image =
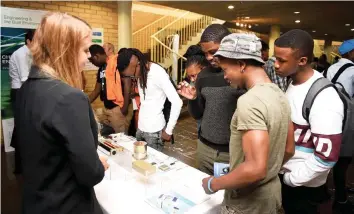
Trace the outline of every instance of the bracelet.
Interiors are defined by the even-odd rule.
[[[216,192],[212,190],[211,187],[211,182],[214,178],[215,177],[211,177],[210,179],[209,177],[208,184],[208,189],[211,193],[215,193]]]

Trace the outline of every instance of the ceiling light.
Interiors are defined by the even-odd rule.
[[[241,24],[237,22],[236,25],[237,26],[239,26]]]
[[[345,24],[345,26],[350,26],[350,24]]]
[[[300,20],[296,20],[295,23],[300,23]]]
[[[248,28],[251,28],[253,26],[249,25]]]
[[[260,26],[257,24],[255,24],[255,26]]]
[[[250,17],[245,17],[245,19],[250,19]]]
[[[323,34],[327,36],[329,34],[325,33],[327,34]]]
[[[298,14],[301,13],[297,11],[295,12],[294,13],[294,14]]]
[[[315,30],[311,31],[314,33],[317,31]]]
[[[354,31],[354,28],[352,28],[351,31]]]
[[[245,25],[241,24],[239,25],[242,27]]]
[[[228,8],[228,9],[232,10],[230,9],[234,9],[234,6],[233,5],[229,5]]]

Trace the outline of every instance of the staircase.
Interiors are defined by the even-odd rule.
[[[177,82],[181,81],[184,77],[184,73],[183,64],[186,59],[183,56],[189,46],[197,44],[200,40],[201,34],[205,28],[213,22],[214,18],[190,12],[186,12],[179,17],[151,36],[151,60],[158,63],[162,66],[170,71],[173,63],[173,56],[175,55],[179,63],[178,67]],[[172,50],[172,39],[174,34],[178,34],[180,38],[179,41],[179,48],[178,52]]]
[[[168,13],[150,24],[134,32],[133,33],[133,47],[138,49],[144,53],[150,60],[160,64],[169,71],[173,63],[172,55],[176,55],[180,64],[178,74],[178,82],[184,77],[182,64],[186,59],[182,56],[190,45],[196,44],[199,42],[202,31],[215,20],[214,18],[178,9],[173,9],[168,11]],[[180,46],[178,52],[172,50],[172,36],[177,33],[180,37]]]

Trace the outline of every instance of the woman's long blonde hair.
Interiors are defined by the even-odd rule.
[[[33,64],[41,69],[45,74],[61,80],[71,86],[79,89],[83,88],[82,74],[79,68],[79,53],[83,40],[87,37],[91,35],[91,27],[84,21],[76,17],[63,13],[56,12],[52,13],[49,13],[44,16],[34,36],[31,47],[31,51],[33,56]]]

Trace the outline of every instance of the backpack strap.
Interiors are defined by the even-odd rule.
[[[343,65],[338,71],[332,79],[331,81],[333,84],[336,83],[340,75],[348,68],[354,66],[354,64],[350,63],[347,63]]]
[[[327,76],[328,68],[323,71],[323,76],[327,78]]]
[[[310,88],[305,98],[302,108],[302,115],[305,120],[309,123],[309,117],[310,111],[315,99],[320,92],[329,87],[332,87],[333,85],[327,78],[321,77],[314,82]]]

